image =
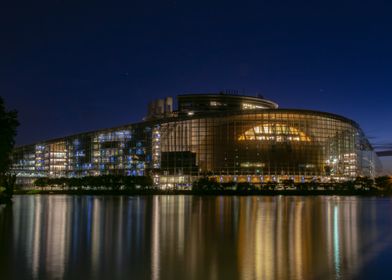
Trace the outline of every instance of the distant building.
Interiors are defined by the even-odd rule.
[[[203,176],[212,177],[221,182],[238,181],[246,181],[256,184],[287,179],[292,179],[299,182],[314,181],[346,180],[360,176],[374,177],[379,170],[379,159],[357,123],[344,117],[324,112],[292,109],[279,109],[276,103],[262,98],[233,94],[187,94],[178,96],[178,111],[173,111],[173,98],[160,99],[149,104],[148,113],[143,122],[69,136],[20,147],[14,149],[12,170],[17,173],[17,183],[21,185],[29,185],[38,177],[70,177],[93,176],[108,174],[118,174],[130,176],[151,175],[155,183],[163,188],[189,186],[194,180]]]

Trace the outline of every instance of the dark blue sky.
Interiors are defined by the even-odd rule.
[[[79,132],[118,125],[141,120],[145,113],[148,101],[155,98],[187,92],[208,92],[229,89],[236,89],[252,95],[259,93],[285,107],[313,109],[337,113],[353,119],[359,123],[373,143],[391,143],[392,97],[392,6],[385,1],[215,1],[84,1],[15,1],[0,6],[0,92],[9,107],[19,110],[21,124],[17,141],[19,145]]]

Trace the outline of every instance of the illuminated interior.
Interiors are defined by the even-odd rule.
[[[278,141],[276,142],[290,141],[309,142],[311,138],[303,132],[294,127],[279,123],[275,124],[269,123],[265,123],[267,124],[262,124],[249,129],[239,136],[238,140],[241,141],[249,140],[268,141]]]
[[[261,106],[256,104],[244,103],[242,103],[242,109],[245,110],[263,109],[267,109],[266,108],[265,106]]]

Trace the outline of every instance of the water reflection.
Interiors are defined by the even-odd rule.
[[[0,215],[0,270],[5,279],[84,279],[88,278],[101,279],[329,279],[366,278],[388,274],[388,266],[382,263],[392,261],[391,253],[392,219],[388,214],[392,209],[392,200],[387,198],[333,197],[286,197],[282,196],[260,197],[139,196],[135,197],[77,196],[16,196],[13,206],[1,207]]]

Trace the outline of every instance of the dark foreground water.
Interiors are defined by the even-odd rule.
[[[250,197],[146,196],[127,197],[113,196],[97,196],[38,195],[34,196],[15,196],[13,206],[0,206],[0,279],[251,279],[391,279],[392,271],[392,198],[344,197],[302,197],[298,196]]]

